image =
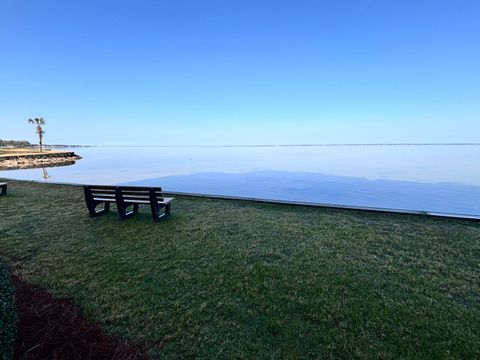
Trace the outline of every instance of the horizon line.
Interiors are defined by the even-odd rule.
[[[177,147],[181,148],[188,147],[211,147],[215,148],[234,147],[324,147],[347,146],[476,146],[480,145],[480,142],[457,142],[453,143],[445,142],[435,142],[433,143],[421,142],[415,143],[324,143],[302,144],[244,144],[222,145],[96,145],[62,144],[44,144],[45,147],[89,147],[169,147],[167,148]],[[33,144],[32,147],[38,147],[38,144]]]

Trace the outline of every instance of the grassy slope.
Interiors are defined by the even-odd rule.
[[[0,149],[0,157],[3,156],[7,156],[26,155],[33,155],[40,154],[40,151],[34,148],[4,148]],[[44,149],[42,153],[48,153],[57,152],[48,149]]]
[[[173,206],[173,216],[165,222],[153,223],[146,207],[138,217],[122,222],[117,221],[114,213],[100,218],[88,218],[81,189],[74,187],[12,182],[9,197],[0,198],[0,255],[15,271],[28,280],[46,287],[55,294],[72,296],[90,318],[102,324],[110,334],[144,343],[152,354],[169,359],[194,358],[307,358],[330,357],[346,358],[451,357],[480,357],[480,223],[400,215],[308,208],[233,201],[178,198]]]
[[[5,149],[0,149],[0,161],[5,160],[4,157],[17,156],[38,155],[42,154],[44,155],[56,153],[61,153],[70,152],[72,151],[62,150],[57,150],[45,149],[45,147],[41,153],[39,149],[38,150],[34,148],[3,148]]]

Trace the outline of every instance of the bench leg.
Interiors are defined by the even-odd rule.
[[[170,209],[171,205],[170,203],[166,205],[165,209],[165,213],[166,217],[170,216]]]
[[[0,195],[7,195],[7,185],[3,185],[2,187],[1,185],[1,191]]]
[[[159,209],[158,205],[155,204],[151,202],[150,204],[152,217],[153,221],[158,221],[158,217]]]
[[[110,203],[106,202],[104,202],[104,208],[99,210],[96,209],[97,206],[102,204],[103,203],[98,203],[92,204],[88,206],[90,217],[94,217],[102,215],[110,211]]]
[[[152,205],[152,215],[153,221],[157,222],[164,219],[168,218],[170,215],[170,205],[172,204],[166,204],[168,205],[156,206]],[[161,215],[159,211],[163,208],[164,208],[164,213],[162,214]]]
[[[138,214],[139,208],[139,204],[125,204],[125,206],[120,206],[117,204],[119,219],[122,220],[129,218],[137,214]],[[131,205],[133,206],[133,209],[131,211],[127,212],[127,208]]]

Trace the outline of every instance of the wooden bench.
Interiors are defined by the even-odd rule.
[[[170,215],[171,203],[174,199],[164,197],[161,187],[145,187],[123,186],[104,186],[86,185],[84,188],[85,200],[91,217],[102,215],[110,210],[110,204],[115,203],[117,207],[119,217],[121,220],[126,219],[138,213],[139,205],[150,205],[153,220],[158,221],[166,218]],[[96,209],[103,204],[103,209]]]
[[[7,185],[8,183],[6,182],[4,183],[0,183],[0,187],[1,193],[0,191],[0,196],[3,195],[7,195]]]

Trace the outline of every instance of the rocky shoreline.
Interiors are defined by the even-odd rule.
[[[47,167],[66,166],[75,164],[75,161],[81,159],[81,157],[73,153],[58,153],[56,154],[50,154],[30,156],[22,156],[10,157],[6,159],[2,159],[0,156],[0,170],[13,170],[18,169],[41,168]]]

